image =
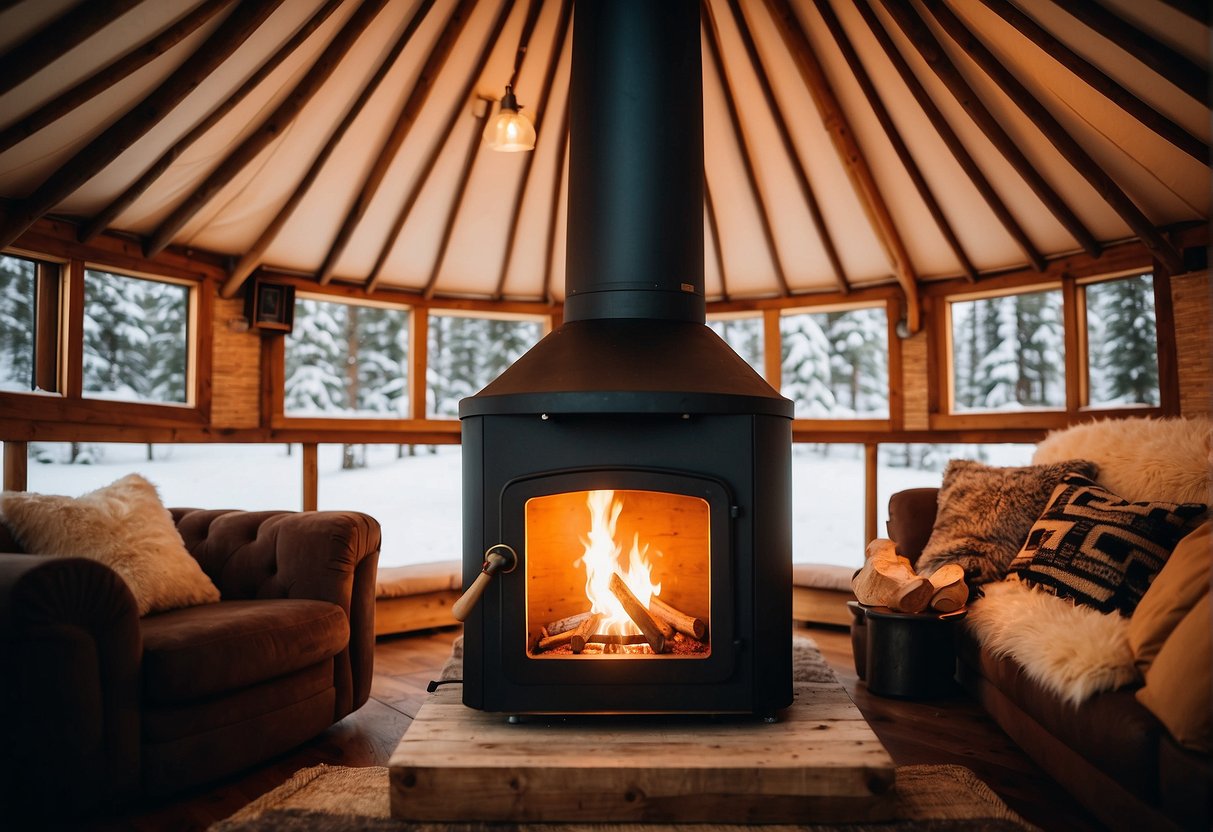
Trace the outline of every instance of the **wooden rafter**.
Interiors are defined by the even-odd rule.
[[[918,294],[918,284],[908,253],[892,219],[890,212],[821,65],[814,54],[806,33],[788,0],[766,0],[767,5],[820,114],[846,172],[877,236],[885,250],[906,300],[906,324],[910,335],[916,333],[921,327],[921,311]]]
[[[965,79],[959,69],[949,58],[941,45],[909,0],[880,0],[927,64],[945,85],[977,126],[1054,216],[1086,252],[1097,258],[1101,250],[1100,244],[1021,150]]]
[[[391,229],[385,237],[375,262],[365,284],[365,288],[368,293],[376,289],[380,281],[385,263],[409,215],[455,128],[460,116],[464,114],[470,98],[513,7],[515,0],[507,0],[501,6],[473,67],[456,98],[445,123],[437,133],[429,154],[415,174],[410,192],[403,202]]]
[[[705,211],[708,222],[708,232],[711,238],[713,253],[721,283],[721,301],[729,302],[729,296],[723,256],[722,246],[714,203],[712,197],[706,167],[704,173],[704,193]]]
[[[203,25],[234,0],[208,0],[144,43],[137,46],[74,86],[0,132],[0,153],[19,143],[121,81],[143,66],[167,52]]]
[[[255,89],[321,25],[341,4],[342,0],[328,0],[290,39],[267,60],[234,92],[222,100],[184,136],[165,152],[131,185],[111,203],[81,225],[78,238],[82,242],[87,242],[103,231],[127,208],[158,180],[185,151],[212,128]]]
[[[12,90],[39,72],[64,53],[81,44],[144,0],[107,0],[107,2],[82,2],[0,57],[0,96]]]
[[[14,204],[0,225],[0,248],[7,247],[39,218],[97,174],[157,124],[236,50],[270,15],[283,0],[267,0],[257,3],[241,3],[204,43],[160,85],[69,160],[25,198]]]
[[[549,203],[548,226],[544,250],[545,256],[542,297],[550,303],[555,303],[551,287],[552,283],[556,231],[559,213],[560,198],[565,186],[565,172],[567,168],[569,147],[571,106],[566,103],[559,134],[559,142],[555,156],[555,170]]]
[[[754,151],[751,147],[742,124],[733,93],[732,85],[721,55],[720,35],[709,3],[704,0],[701,4],[703,24],[712,65],[723,89],[723,96],[735,140],[738,146],[751,197],[758,214],[768,255],[782,295],[787,296],[791,294],[782,260],[778,250],[770,217],[753,162]]]
[[[942,140],[998,221],[1017,244],[1031,266],[1038,272],[1043,272],[1047,266],[1046,260],[1039,252],[955,132],[897,48],[866,2],[857,2],[856,7],[884,52]]]
[[[536,152],[527,153],[515,192],[507,225],[506,247],[502,257],[500,269],[493,295],[494,300],[503,299],[505,283],[516,245],[522,205],[528,189]],[[556,35],[536,105],[535,129],[538,135],[542,135],[542,126],[547,109],[551,90],[560,59],[564,51],[571,20],[572,0],[562,0]]]
[[[433,297],[436,283],[440,274],[466,192],[476,161],[482,140],[482,133],[492,113],[492,100],[486,99],[484,103],[484,112],[477,118],[474,129],[470,135],[469,142],[459,177],[455,185],[455,190],[443,229],[434,263],[429,277],[420,294],[427,300]]]
[[[389,135],[380,150],[371,169],[335,237],[316,275],[318,282],[326,285],[331,279],[336,263],[361,219],[365,213],[434,86],[437,76],[474,9],[475,0],[460,0],[433,46],[407,98]]]
[[[232,297],[261,263],[262,257],[277,238],[286,223],[307,194],[342,139],[358,117],[406,47],[434,4],[435,0],[422,0],[409,22],[332,133],[286,202],[248,250],[243,254],[232,269],[221,289],[222,297]]]
[[[828,0],[815,0],[816,6],[880,124],[907,173],[945,240],[960,264],[967,279],[972,283],[978,279],[977,271],[939,204],[880,96]]]
[[[986,5],[1020,33],[1038,46],[1048,55],[1073,73],[1080,79],[1158,135],[1205,165],[1209,165],[1212,151],[1208,144],[1136,96],[1092,64],[1081,57],[1008,0],[982,0]]]
[[[1145,244],[1147,248],[1173,272],[1182,271],[1182,259],[1179,253],[1120,187],[1065,129],[1057,120],[963,23],[947,6],[937,0],[923,0],[925,6],[949,35],[1028,117],[1035,126]]]
[[[1205,0],[1161,0],[1164,4],[1177,10],[1196,21],[1208,26],[1213,18],[1213,7]]]
[[[1210,80],[1209,71],[1152,37],[1138,26],[1127,21],[1093,0],[1065,0],[1056,4],[1083,24],[1117,45],[1130,55],[1199,102],[1208,103]]]
[[[274,141],[279,139],[321,88],[362,34],[386,5],[387,0],[363,0],[304,76],[266,119],[219,164],[203,182],[164,219],[144,243],[145,256],[153,257],[165,248],[175,235],[238,174]]]
[[[824,216],[778,103],[773,89],[741,7],[739,0],[729,0],[729,7],[771,116],[775,124],[786,156],[792,168],[815,230],[830,263],[833,276],[840,292],[847,294],[850,290],[845,271],[832,236],[825,224]]]

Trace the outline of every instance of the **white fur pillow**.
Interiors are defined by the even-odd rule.
[[[1105,614],[1044,592],[1013,580],[983,586],[986,596],[971,604],[964,625],[975,634],[980,644],[997,656],[1010,656],[1023,666],[1025,674],[1075,707],[1096,693],[1121,687],[1140,679],[1128,639],[1129,619],[1115,613]]]
[[[1211,436],[1213,425],[1206,417],[1163,419],[1136,417],[1124,419],[1110,419],[1079,425],[1049,434],[1037,447],[1033,457],[1034,465],[1076,458],[1092,460],[1100,466],[1096,482],[1129,502],[1156,501],[1179,503],[1210,503]]]
[[[19,492],[0,493],[0,517],[25,551],[31,554],[86,557],[106,564],[125,580],[135,598],[140,615],[177,608],[218,601],[221,594],[186,549],[169,512],[161,503],[155,487],[140,475],[132,473],[107,486],[75,498]]]

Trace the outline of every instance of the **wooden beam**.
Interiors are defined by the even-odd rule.
[[[449,56],[455,43],[473,11],[475,0],[459,0],[433,46],[385,142],[380,149],[373,164],[325,257],[316,275],[318,282],[325,284],[331,280],[337,260],[344,251],[355,229],[365,213],[434,86],[439,72]]]
[[[492,114],[492,100],[484,100],[484,111],[476,120],[459,177],[456,183],[450,206],[431,273],[422,290],[422,296],[428,299],[433,297],[437,280],[444,262],[472,172],[478,157],[484,128]]]
[[[921,328],[918,283],[910,259],[879,188],[854,135],[845,114],[830,85],[827,77],[789,0],[766,0],[767,5],[807,87],[866,214],[892,265],[895,276],[905,296],[907,329],[911,335]]]
[[[833,278],[843,295],[850,291],[845,271],[831,234],[825,224],[823,214],[778,102],[743,12],[739,0],[729,0],[729,7],[771,116],[779,134],[784,152],[792,168],[816,233],[830,264]]]
[[[17,440],[3,441],[3,490],[19,492],[28,490],[28,442]]]
[[[856,2],[856,7],[884,52],[956,161],[1002,226],[1017,244],[1030,265],[1039,272],[1046,268],[1046,260],[1038,251],[964,145],[897,48],[866,2]]]
[[[429,314],[426,308],[413,308],[410,313],[408,352],[409,392],[409,407],[410,419],[419,420],[427,418],[428,368],[428,346]]]
[[[223,98],[209,113],[166,151],[132,184],[118,197],[82,225],[77,238],[82,242],[88,242],[102,232],[141,195],[158,180],[183,153],[221,120],[253,91],[323,23],[340,5],[343,0],[328,0],[289,40],[268,59],[232,94]]]
[[[947,56],[946,52],[909,0],[880,0],[928,65],[945,85],[977,126],[1059,222],[1065,227],[1083,249],[1093,256],[1098,256],[1101,250],[1100,244],[1040,173],[988,109],[957,67]]]
[[[1207,26],[1213,22],[1213,7],[1205,0],[1160,0],[1166,5],[1179,11],[1194,20]]]
[[[754,150],[750,146],[740,119],[729,75],[725,67],[721,53],[720,35],[708,0],[701,0],[701,14],[709,55],[715,73],[719,79],[723,89],[725,102],[734,138],[738,146],[751,197],[758,215],[768,256],[782,295],[786,296],[791,294],[784,267],[777,246],[769,213],[767,209],[753,161]]]
[[[924,5],[949,35],[1002,90],[1057,150],[1071,167],[1078,172],[1143,242],[1152,254],[1173,270],[1182,270],[1182,259],[1179,253],[1164,237],[1133,201],[1065,129],[1052,114],[993,54],[946,5],[938,0],[923,0]]]
[[[864,523],[864,540],[865,546],[879,536],[878,525],[878,457],[879,445],[873,442],[869,442],[864,444],[865,474]]]
[[[497,16],[472,69],[459,93],[444,125],[436,134],[437,138],[432,142],[430,153],[422,163],[413,178],[412,187],[408,195],[403,201],[391,228],[385,237],[365,284],[365,291],[369,293],[375,291],[382,277],[382,270],[408,217],[448,141],[452,136],[460,116],[464,114],[468,102],[514,5],[514,0],[507,0],[499,9]],[[331,276],[332,263],[327,268],[323,267],[319,273],[322,284]],[[370,205],[368,195],[366,205]],[[421,297],[426,297],[423,289]],[[426,75],[423,69],[422,78]]]
[[[65,53],[83,43],[144,0],[108,0],[102,3],[92,2],[79,3],[26,40],[0,56],[0,95],[7,93],[35,75]]]
[[[66,265],[63,286],[66,291],[66,298],[63,303],[64,313],[61,353],[63,387],[60,391],[68,404],[77,404],[82,396],[83,384],[83,370],[85,265],[81,259],[70,259]]]
[[[182,41],[233,1],[231,0],[208,0],[144,43],[135,47],[82,81],[0,132],[0,153],[24,140],[119,82],[141,67],[162,55]],[[44,44],[44,51],[53,52],[54,48]]]
[[[304,442],[302,446],[302,493],[301,498],[303,511],[316,511],[318,507],[318,444],[314,442]]]
[[[272,113],[243,141],[157,226],[144,245],[145,256],[151,257],[163,250],[177,233],[208,203],[270,144],[280,138],[325,83],[360,37],[386,5],[387,0],[364,0],[331,41],[308,71]]]
[[[516,245],[522,204],[530,183],[536,152],[531,152],[526,155],[519,181],[515,188],[515,193],[509,216],[506,248],[503,254],[498,277],[493,295],[493,299],[501,299],[504,295],[505,282]],[[555,74],[567,40],[572,11],[572,0],[561,0],[560,16],[558,20],[556,37],[541,86],[536,108],[535,128],[537,135],[542,136],[542,126],[548,107],[549,98]]]
[[[242,255],[222,285],[220,292],[225,299],[232,297],[261,263],[263,256],[309,191],[338,145],[393,66],[433,6],[435,0],[422,0],[409,22],[332,133],[286,202],[248,250]]]
[[[1213,149],[1206,143],[1135,95],[1088,61],[1081,57],[1040,25],[1031,17],[1007,0],[982,0],[986,5],[1022,35],[1040,47],[1042,51],[1159,136],[1207,166]]]
[[[955,256],[968,280],[975,283],[978,278],[977,271],[935,197],[873,83],[828,0],[815,0],[817,8],[822,17],[893,148],[942,235]]]
[[[63,292],[63,269],[57,264],[38,261],[36,267],[34,381],[37,388],[44,391],[57,392],[63,387],[63,330],[64,322],[60,302]]]
[[[549,202],[548,225],[545,248],[542,297],[550,303],[555,303],[552,291],[552,285],[556,230],[558,220],[560,198],[565,186],[564,180],[568,161],[571,107],[566,103],[559,134],[559,142],[555,156],[555,169]]]
[[[219,66],[269,17],[282,0],[267,0],[256,3],[241,3],[204,43],[161,84],[33,190],[31,194],[13,204],[0,226],[0,248],[7,247],[39,218],[91,179],[154,127]],[[106,4],[89,4],[101,7]]]
[[[705,211],[708,222],[708,231],[711,240],[713,253],[721,283],[721,296],[723,301],[728,301],[729,297],[726,274],[718,223],[714,204],[711,193],[709,178],[705,166],[704,175],[704,193]]]
[[[1116,13],[1093,0],[1067,0],[1059,6],[1083,24],[1117,45],[1127,53],[1199,102],[1207,106],[1211,79],[1209,71],[1151,36],[1137,25],[1119,17]]]
[[[782,378],[782,348],[781,315],[779,309],[765,309],[763,313],[764,375],[768,384],[777,391],[781,390]]]

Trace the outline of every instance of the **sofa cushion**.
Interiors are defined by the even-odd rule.
[[[1207,590],[1201,599],[1178,624],[1163,645],[1145,676],[1145,684],[1137,693],[1137,699],[1162,722],[1178,744],[1193,751],[1208,753],[1213,751],[1213,604]]]
[[[153,485],[138,474],[130,474],[109,485],[76,498],[30,493],[6,492],[0,495],[0,514],[25,551],[41,555],[85,557],[102,562],[120,575],[133,593],[140,614],[219,601],[219,592],[185,548],[169,512],[163,506]]]
[[[1171,554],[1134,611],[1129,624],[1128,637],[1139,670],[1143,673],[1149,668],[1163,643],[1178,623],[1209,589],[1211,562],[1213,558],[1213,522],[1207,521],[1193,532],[1182,539]]]
[[[1026,581],[1055,594],[1095,608],[1103,612],[1117,611],[1129,616],[1178,542],[1205,520],[1207,505],[1196,503],[1127,502],[1086,477],[1071,473],[1063,477],[1011,565],[1011,571]]]
[[[926,577],[947,563],[958,563],[964,568],[966,580],[970,586],[1004,579],[1010,564],[1062,476],[1071,470],[1092,477],[1098,472],[1093,462],[1074,460],[1047,465],[998,468],[967,460],[951,460],[946,468],[938,498],[938,507],[932,532],[915,567]]]
[[[340,653],[349,641],[348,619],[340,607],[329,602],[298,599],[272,599],[256,601],[233,601],[178,610],[145,618],[143,626],[144,650],[144,698],[149,705],[185,702],[232,691],[299,670]]]

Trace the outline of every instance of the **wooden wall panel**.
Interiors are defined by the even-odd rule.
[[[233,331],[228,322],[243,318],[243,302],[242,298],[224,299],[216,295],[213,299],[213,369],[211,405],[212,427],[216,429],[239,429],[256,428],[259,424],[260,361],[261,353],[260,337],[255,330],[243,332]]]
[[[902,367],[903,379],[902,388],[905,430],[925,430],[929,428],[928,367],[928,349],[929,329],[925,328],[909,338],[901,339]]]
[[[1209,415],[1213,402],[1213,324],[1211,285],[1208,271],[1171,278],[1171,285],[1178,365],[1180,412],[1186,416]]]

